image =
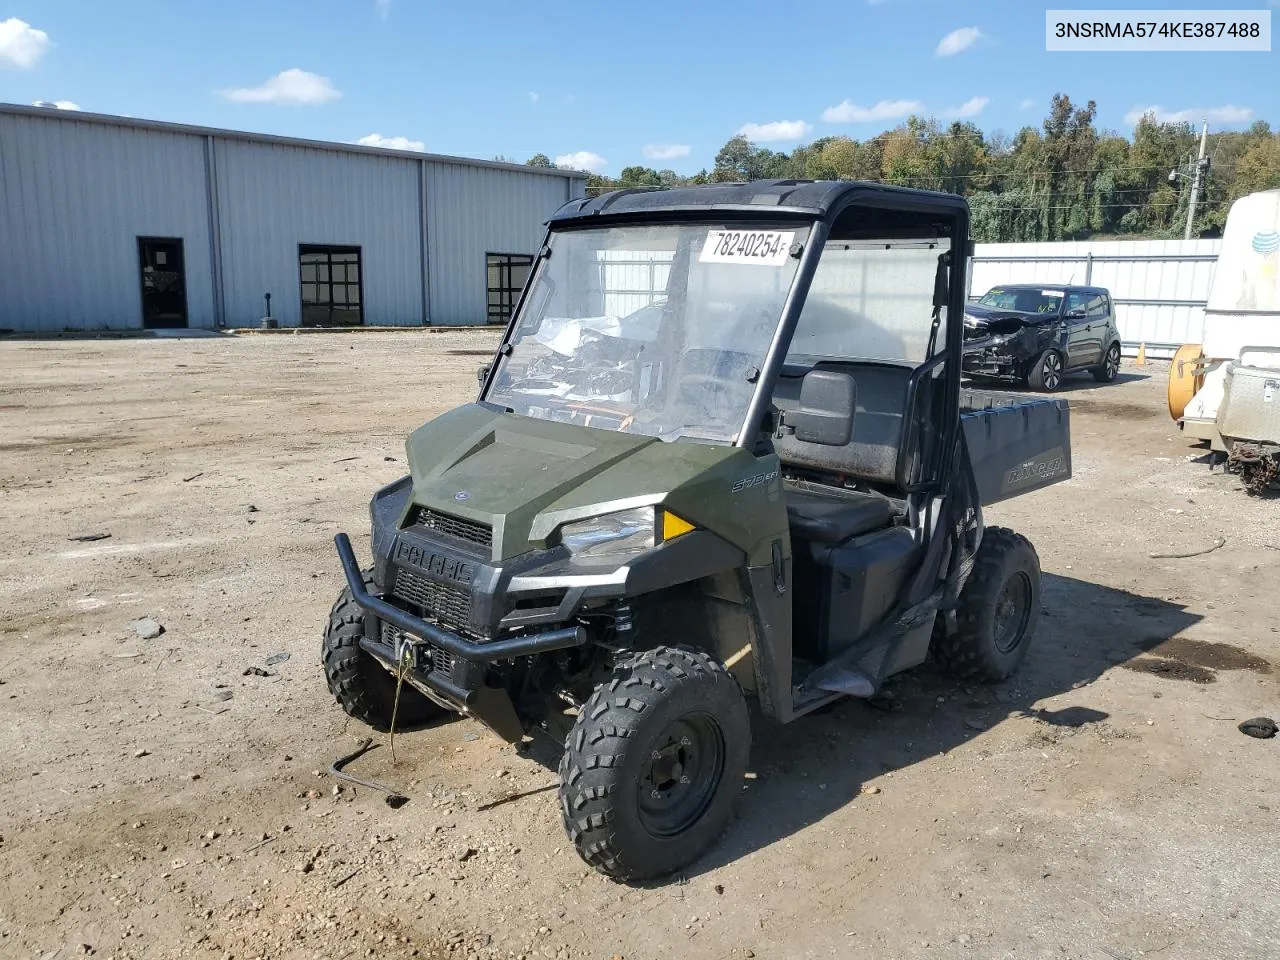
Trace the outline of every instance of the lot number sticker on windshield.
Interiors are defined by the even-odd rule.
[[[705,263],[730,263],[781,266],[788,260],[795,232],[736,230],[710,230],[698,261]]]

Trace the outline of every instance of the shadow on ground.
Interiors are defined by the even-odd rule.
[[[989,686],[954,682],[929,664],[892,679],[888,685],[892,697],[878,707],[864,701],[844,700],[784,727],[755,716],[751,770],[757,778],[749,781],[738,808],[738,818],[719,843],[685,872],[688,877],[712,870],[781,840],[817,822],[856,797],[867,780],[955,749],[1010,716],[1029,715],[1054,726],[1079,727],[1105,720],[1109,714],[1082,704],[1052,710],[1037,708],[1040,701],[1089,684],[1111,668],[1151,653],[1163,659],[1175,659],[1181,648],[1168,657],[1169,640],[1201,619],[1180,605],[1066,577],[1044,575],[1042,613],[1035,641],[1020,673],[1005,683]]]

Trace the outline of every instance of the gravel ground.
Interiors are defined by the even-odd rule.
[[[562,834],[553,791],[553,744],[521,757],[469,720],[406,733],[354,762],[352,772],[399,785],[412,799],[396,811],[371,791],[339,785],[325,770],[365,735],[329,698],[317,663],[320,629],[341,580],[330,539],[344,529],[367,554],[367,498],[404,471],[402,440],[413,426],[474,395],[474,370],[495,344],[488,332],[0,342],[0,611],[0,957],[184,957],[715,958],[860,956],[882,958],[1263,958],[1279,956],[1280,741],[1243,737],[1239,721],[1280,712],[1277,692],[1280,501],[1250,498],[1177,434],[1164,409],[1164,366],[1126,367],[1116,385],[1071,380],[1075,479],[989,510],[988,521],[1017,528],[1037,545],[1045,573],[1042,626],[1024,672],[1000,687],[957,687],[926,666],[893,682],[902,709],[886,713],[849,700],[785,728],[760,720],[738,816],[719,845],[680,877],[645,886],[621,886],[586,870]],[[1220,536],[1223,548],[1191,559],[1152,559],[1149,554],[1209,547]],[[132,623],[152,617],[164,631],[146,640]]]

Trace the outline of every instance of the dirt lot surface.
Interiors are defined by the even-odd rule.
[[[961,687],[925,667],[895,681],[896,712],[849,700],[783,729],[757,720],[752,765],[736,819],[719,845],[679,879],[629,888],[586,871],[561,832],[551,772],[465,720],[407,733],[355,762],[352,773],[399,784],[412,799],[394,811],[373,791],[338,786],[326,768],[365,735],[332,704],[318,666],[319,631],[341,581],[330,538],[346,529],[367,556],[367,498],[404,471],[402,441],[412,427],[474,394],[474,369],[494,341],[483,332],[0,343],[0,784],[0,957],[781,958],[1277,958],[1280,947],[1280,739],[1252,740],[1236,730],[1240,720],[1279,713],[1280,500],[1252,500],[1176,433],[1164,408],[1164,367],[1126,368],[1115,385],[1072,380],[1075,479],[988,511],[988,521],[1018,528],[1036,544],[1046,573],[1040,631],[1023,674],[1000,687]],[[1149,557],[1209,546],[1223,536],[1223,548],[1187,560]],[[143,640],[129,624],[149,616],[164,632]]]

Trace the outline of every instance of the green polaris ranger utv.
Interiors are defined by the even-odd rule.
[[[771,181],[655,191],[623,191],[571,202],[557,212],[492,364],[481,369],[479,397],[418,428],[407,441],[408,476],[375,493],[370,506],[372,565],[362,570],[346,534],[335,538],[348,585],[333,608],[322,651],[329,687],[348,714],[385,728],[400,686],[397,723],[421,723],[443,710],[470,715],[513,744],[542,730],[563,740],[560,795],[564,824],[581,857],[604,874],[624,880],[659,876],[691,862],[722,833],[741,788],[751,741],[747,697],[768,717],[785,724],[842,696],[872,697],[887,677],[933,657],[959,677],[1000,681],[1015,670],[1027,652],[1040,610],[1040,567],[1032,544],[1006,529],[983,527],[981,505],[1068,478],[1071,471],[1067,404],[1060,400],[1014,400],[960,389],[969,209],[960,197],[856,182]]]

